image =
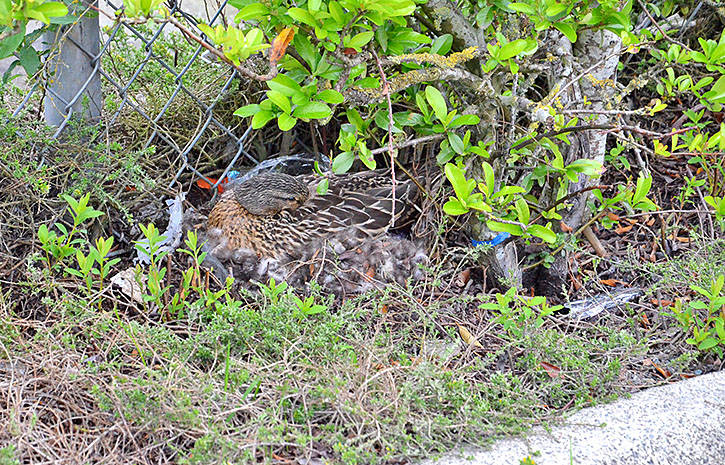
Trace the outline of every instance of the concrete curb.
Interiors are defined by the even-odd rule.
[[[520,461],[529,456],[539,465],[646,465],[650,464],[703,465],[725,465],[725,370],[668,385],[657,387],[633,394],[631,398],[578,411],[567,418],[564,425],[553,427],[548,433],[541,427],[534,428],[525,437],[505,439],[495,442],[490,450],[466,448],[463,453],[447,455],[437,460],[426,460],[420,465],[519,465]]]

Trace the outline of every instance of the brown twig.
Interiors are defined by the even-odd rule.
[[[525,147],[541,140],[546,137],[551,137],[565,133],[580,132],[591,130],[607,130],[615,128],[617,126],[609,125],[591,125],[587,126],[574,126],[551,131],[535,136],[534,138],[522,141],[511,147],[511,150],[516,150]]]
[[[571,235],[576,236],[581,234],[585,229],[589,227],[603,217],[609,211],[605,207],[601,212],[591,219]],[[532,264],[526,266],[522,268],[522,271],[527,271],[536,267],[544,263],[545,259],[542,259]],[[563,243],[551,252],[551,255],[555,255],[561,251],[565,247],[567,243],[565,240]]]
[[[418,138],[412,139],[396,144],[392,147],[396,150],[403,148],[414,146],[430,142],[441,140],[444,138],[444,134],[435,134],[431,135],[425,136]],[[376,155],[390,150],[390,147],[381,147],[371,151],[371,155]]]
[[[383,93],[386,97],[388,110],[388,149],[390,157],[391,181],[392,182],[391,191],[392,198],[390,228],[394,227],[395,223],[396,197],[396,187],[397,183],[395,173],[395,153],[393,143],[393,135],[392,130],[394,123],[392,108],[392,102],[390,96],[390,88],[379,58],[373,47],[371,49],[372,53],[374,57],[381,77],[383,82]]]
[[[687,51],[692,52],[693,50],[685,44],[677,40],[672,38],[663,30],[650,13],[642,0],[638,0],[639,5],[656,28],[663,36],[665,38],[669,41],[680,46]]]
[[[220,60],[231,66],[242,75],[254,80],[261,81],[268,81],[274,78],[278,73],[277,63],[270,62],[270,71],[266,74],[260,75],[246,68],[239,65],[235,65],[224,53],[204,41],[190,30],[173,16],[169,16],[165,19],[155,20],[158,22],[169,22],[182,32],[188,38],[196,42]]]

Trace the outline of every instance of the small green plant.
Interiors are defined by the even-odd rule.
[[[136,249],[142,254],[149,258],[149,266],[145,282],[142,278],[143,274],[140,264],[136,267],[136,281],[145,291],[143,298],[145,302],[153,302],[159,309],[164,308],[162,301],[163,296],[171,287],[164,282],[167,270],[165,266],[160,266],[168,252],[161,250],[161,243],[166,239],[158,230],[152,222],[148,226],[140,225],[141,229],[146,241],[137,241],[135,244]]]
[[[103,291],[104,282],[110,271],[111,267],[118,263],[120,259],[107,259],[113,245],[113,237],[105,238],[97,238],[95,246],[91,245],[88,255],[84,255],[80,250],[76,250],[76,260],[78,265],[77,269],[69,267],[64,268],[66,272],[72,275],[83,278],[86,285],[86,289],[89,296],[90,296],[92,289],[95,275],[98,279],[99,292]],[[101,300],[99,299],[98,304],[100,309]]]
[[[58,232],[51,230],[45,224],[39,226],[38,233],[38,238],[41,243],[41,247],[45,252],[46,263],[49,270],[60,266],[60,263],[66,258],[76,254],[78,246],[86,242],[83,238],[73,237],[80,231],[79,227],[87,220],[103,215],[103,213],[88,205],[90,194],[86,194],[77,201],[70,196],[65,194],[61,197],[70,205],[73,225],[69,231],[64,224],[58,222],[54,225]]]
[[[13,445],[10,445],[0,448],[0,465],[19,465],[20,463],[16,456],[16,447]]]
[[[317,314],[318,314],[327,310],[327,305],[315,304],[314,301],[314,297],[311,296],[306,298],[303,300],[298,297],[293,295],[292,300],[296,306],[293,315],[298,318],[303,318]]]
[[[274,278],[270,278],[270,279],[267,285],[261,283],[257,283],[262,293],[269,301],[272,305],[276,305],[280,302],[280,297],[285,290],[287,290],[288,286],[286,282],[282,282],[278,284],[275,282]]]
[[[503,329],[510,335],[516,338],[524,336],[528,330],[539,328],[543,325],[544,319],[555,311],[562,308],[562,306],[549,306],[544,296],[528,297],[518,295],[515,287],[511,287],[505,294],[496,293],[496,302],[489,302],[480,304],[478,308],[497,311],[500,314],[496,317],[495,321],[503,326]]]
[[[185,241],[186,248],[176,249],[180,252],[189,255],[192,260],[192,266],[186,270],[182,272],[182,278],[179,289],[174,294],[170,300],[168,310],[170,315],[177,318],[183,317],[183,309],[188,303],[187,298],[192,290],[201,291],[199,283],[199,278],[201,275],[201,265],[206,257],[207,253],[202,251],[202,245],[198,243],[198,236],[195,231],[188,231]],[[194,286],[195,278],[196,278],[197,286]]]
[[[686,330],[692,332],[692,336],[685,341],[704,352],[712,351],[722,357],[725,344],[725,294],[723,290],[725,282],[725,275],[721,274],[711,282],[709,290],[696,285],[690,285],[691,289],[699,294],[700,298],[692,301],[685,305],[679,298],[672,309],[674,315],[680,325]]]
[[[725,196],[723,197],[705,196],[703,200],[713,207],[716,219],[720,227],[720,231],[725,231]]]
[[[511,185],[503,186],[496,192],[493,166],[483,160],[484,181],[477,184],[474,179],[467,179],[463,169],[451,163],[446,164],[444,170],[447,178],[452,185],[456,196],[449,199],[443,206],[444,211],[451,215],[462,215],[473,209],[483,215],[489,228],[494,231],[505,232],[519,236],[534,236],[553,244],[556,240],[556,235],[551,229],[550,223],[546,226],[533,223],[529,206],[526,200],[522,195],[525,191],[523,187]],[[497,216],[493,214],[494,207],[499,211],[503,210],[504,214]],[[477,187],[480,192],[473,192]]]

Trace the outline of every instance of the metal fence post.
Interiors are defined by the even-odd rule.
[[[88,15],[87,13],[73,25],[65,26],[59,31],[54,33],[47,33],[45,38],[52,50],[48,65],[49,74],[44,102],[44,116],[47,124],[58,127],[60,132],[71,117],[80,117],[89,122],[94,123],[100,120],[103,101],[100,76],[100,35],[98,14]],[[76,11],[85,11],[89,5],[98,8],[98,0],[83,0],[81,8]],[[99,10],[89,9],[92,13]]]

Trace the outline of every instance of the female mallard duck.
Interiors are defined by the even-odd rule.
[[[317,195],[314,185],[318,182],[314,177],[304,176],[296,177],[279,173],[266,173],[230,185],[213,208],[208,219],[208,225],[228,251],[249,250],[264,258],[298,257],[306,254],[310,247],[317,247],[320,242],[335,236],[358,237],[362,240],[376,237],[388,231],[392,222],[396,228],[402,226],[411,216],[412,202],[417,193],[416,185],[410,179],[398,180],[395,191],[395,222],[391,221],[393,210],[391,176],[380,171],[369,171],[360,173],[330,177],[328,192],[323,195]]]

